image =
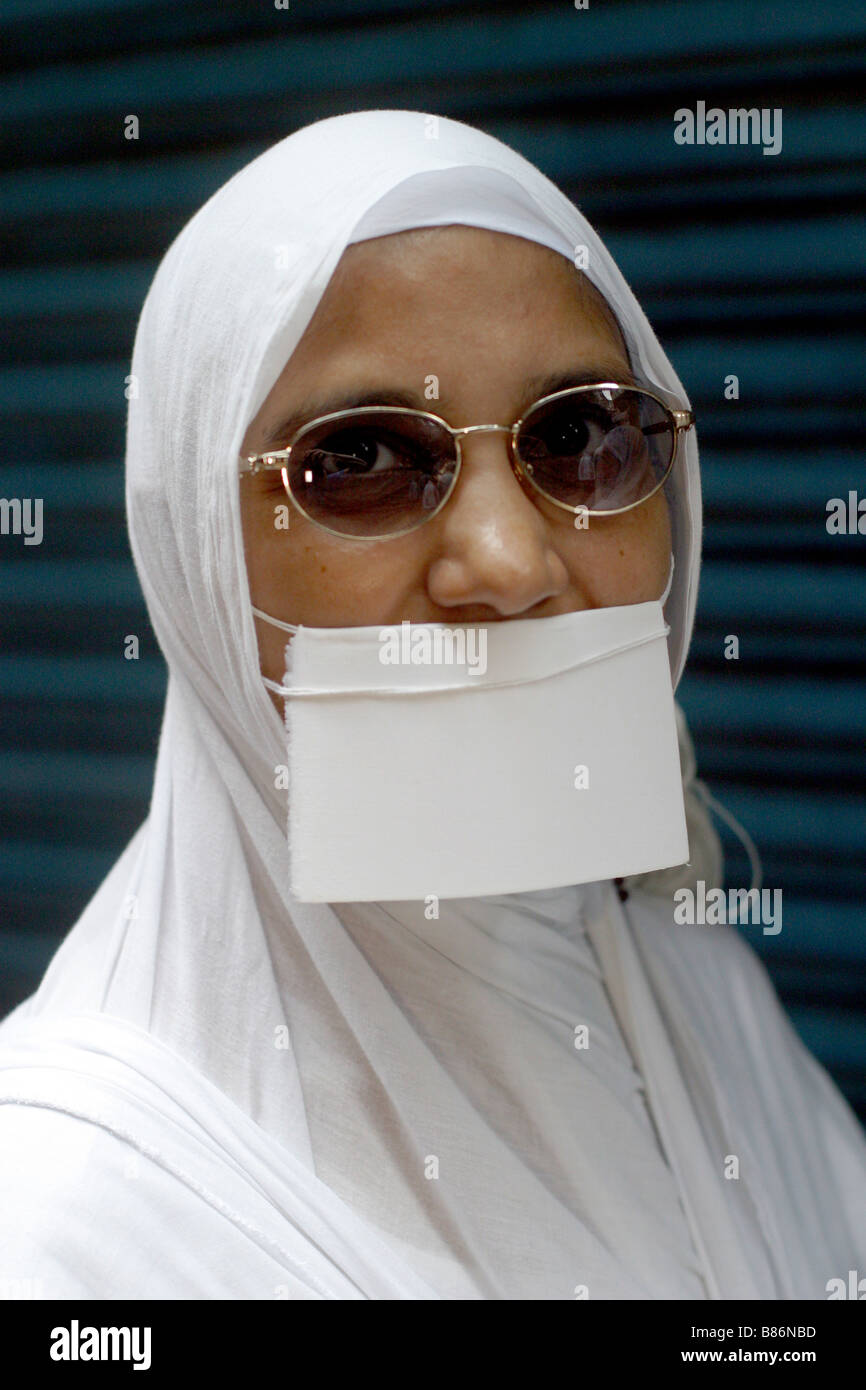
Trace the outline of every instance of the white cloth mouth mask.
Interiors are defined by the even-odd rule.
[[[290,887],[298,902],[420,900],[509,894],[645,873],[687,861],[688,845],[663,599],[637,604],[479,626],[430,624],[320,629],[285,624],[254,608],[256,615],[295,635],[287,647],[285,685],[265,682],[284,697],[288,740]]]

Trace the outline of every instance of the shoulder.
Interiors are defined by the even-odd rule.
[[[761,926],[695,925],[674,922],[671,903],[638,892],[627,904],[636,944],[685,1073],[691,1080],[694,1094],[709,1096],[727,1118],[729,1132],[738,1135],[741,1148],[750,1148],[764,1181],[789,1190],[789,1211],[797,1211],[804,1231],[809,1227],[808,1208],[814,1208],[814,1241],[825,1238],[841,1251],[855,1250],[859,1258],[866,1258],[866,1136],[857,1117],[828,1073],[805,1045],[779,999],[768,971],[743,931],[760,932]]]
[[[89,1121],[41,1105],[0,1104],[0,1275],[8,1287],[4,1297],[17,1297],[16,1288],[35,1284],[37,1291],[26,1296],[48,1299],[159,1297],[159,1269],[166,1256],[167,1219],[172,1215],[173,1194],[155,1169],[129,1144]],[[173,1258],[175,1239],[168,1241]]]
[[[768,970],[743,931],[760,932],[760,926],[694,925],[673,922],[670,904],[638,893],[629,916],[644,966],[668,1021],[677,1021],[681,1038],[686,1035],[705,1058],[706,1067],[738,1096],[748,1093],[765,1115],[773,1113],[784,1128],[793,1126],[853,1151],[866,1181],[866,1136],[860,1123],[826,1070],[807,1048],[780,1001]]]
[[[735,926],[674,921],[672,902],[638,893],[629,901],[629,918],[638,950],[655,993],[669,1020],[679,1020],[681,1032],[691,1037],[706,1056],[710,1066],[732,1080],[736,1075],[754,1093],[779,1096],[786,1087],[831,1113],[848,1130],[852,1124],[862,1141],[862,1130],[834,1083],[805,1045],[780,1000],[768,970],[747,934],[761,933],[761,925]]]
[[[315,1295],[262,1252],[251,1251],[232,1223],[219,1218],[213,1207],[132,1144],[94,1122],[40,1105],[0,1103],[0,1299],[145,1299],[308,1298]]]

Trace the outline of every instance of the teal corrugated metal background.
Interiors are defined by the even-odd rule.
[[[563,186],[605,237],[688,386],[699,417],[707,511],[703,584],[690,666],[681,688],[704,776],[760,843],[767,885],[784,890],[784,931],[775,938],[742,928],[766,959],[797,1027],[866,1118],[866,935],[863,931],[866,587],[863,536],[826,534],[826,500],[865,488],[863,403],[866,218],[866,11],[846,3],[753,4],[738,0],[527,5],[292,0],[288,12],[259,0],[51,0],[6,0],[0,24],[0,225],[5,249],[0,318],[0,496],[44,498],[44,543],[0,535],[0,783],[2,1010],[32,990],[52,950],[146,812],[165,676],[129,559],[123,514],[124,384],[137,314],[159,255],[195,208],[250,156],[296,127],[332,113],[383,105],[432,110],[476,124],[511,143]],[[672,113],[702,100],[709,106],[783,109],[783,148],[775,157],[754,146],[677,146]],[[732,846],[728,882],[748,883],[745,855]],[[123,660],[124,636],[140,635],[141,660]],[[723,659],[727,633],[740,637],[740,661]],[[139,140],[124,139],[126,115],[139,116]],[[739,376],[740,400],[724,399],[727,375]]]

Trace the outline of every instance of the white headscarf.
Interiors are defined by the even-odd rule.
[[[463,222],[540,240],[570,257],[587,247],[587,274],[618,315],[636,372],[685,406],[688,397],[621,274],[585,218],[535,167],[498,141],[461,123],[410,111],[370,111],[332,118],[297,131],[240,171],[190,221],[162,261],[141,315],[132,367],[138,391],[129,404],[127,500],[132,547],[154,627],[169,665],[169,685],[150,815],[56,956],[39,991],[0,1027],[0,1093],[8,1142],[28,1149],[33,1188],[18,1184],[20,1223],[43,1196],[52,1143],[67,1144],[98,1180],[100,1224],[111,1213],[115,1297],[819,1297],[836,1264],[854,1256],[847,1202],[865,1155],[853,1116],[787,1025],[753,955],[732,931],[672,929],[669,904],[634,895],[625,913],[610,884],[443,904],[439,921],[425,921],[423,904],[303,905],[290,900],[286,871],[286,793],[275,789],[274,769],[286,759],[282,726],[261,682],[240,525],[237,459],[244,433],[303,334],[348,243],[418,225]],[[681,674],[696,603],[701,518],[697,447],[693,430],[670,488],[676,567],[667,610],[673,675]],[[44,1233],[41,1258],[60,1296],[104,1287],[105,1242],[77,1232],[75,1275]],[[79,1123],[59,1141],[50,1125],[68,1115]],[[148,1249],[168,1252],[170,1266],[137,1250],[144,1230]],[[741,1180],[726,1180],[725,1162],[739,1155]],[[828,1162],[842,1197],[826,1197]],[[134,1185],[117,1154],[135,1155]]]

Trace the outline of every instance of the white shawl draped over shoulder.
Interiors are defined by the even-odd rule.
[[[671,900],[637,889],[623,903],[611,883],[441,903],[439,920],[426,921],[423,903],[303,905],[288,894],[285,792],[275,789],[274,768],[286,760],[281,723],[260,681],[239,514],[236,458],[246,429],[302,335],[349,242],[418,225],[463,222],[540,240],[567,255],[588,247],[587,272],[619,317],[636,371],[685,402],[687,396],[629,288],[593,229],[550,180],[504,144],[458,122],[407,111],[370,111],[320,121],[283,140],[237,174],[191,220],[163,259],[141,315],[132,364],[140,390],[128,413],[127,497],[131,544],[154,627],[170,669],[150,814],[56,954],[37,992],[0,1024],[0,1282],[36,1281],[43,1298],[718,1299],[826,1298],[827,1281],[866,1267],[866,1141],[853,1113],[786,1020],[758,957],[734,928],[675,926]],[[669,490],[677,568],[667,610],[673,678],[682,672],[696,603],[701,517],[697,446],[692,431]]]

